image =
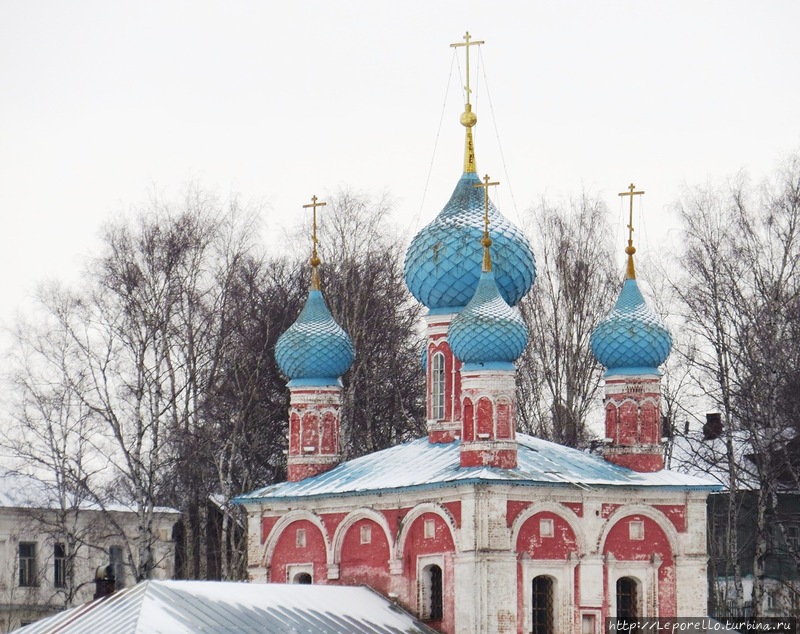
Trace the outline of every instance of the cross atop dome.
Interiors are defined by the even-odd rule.
[[[469,32],[467,31],[464,37],[465,42],[459,42],[449,45],[453,48],[464,47],[466,52],[466,81],[465,90],[466,96],[465,109],[460,118],[461,123],[466,129],[464,164],[464,173],[477,173],[472,128],[477,122],[477,116],[472,111],[472,106],[470,100],[471,91],[470,84],[470,46],[477,46],[485,43],[482,41],[473,41]]]
[[[635,271],[633,257],[636,251],[635,247],[633,245],[633,197],[636,195],[644,195],[645,191],[635,191],[635,186],[632,182],[628,188],[629,192],[623,192],[618,194],[620,197],[629,195],[630,199],[629,222],[628,227],[629,231],[628,244],[625,251],[628,256],[627,261],[626,279],[635,279]]]
[[[493,244],[489,234],[489,196],[488,191],[490,186],[494,186],[499,185],[499,181],[491,182],[488,174],[486,174],[482,182],[476,183],[472,186],[484,189],[484,234],[481,243],[484,248],[483,266],[482,271],[487,272],[492,271],[491,258],[489,248]]]
[[[320,290],[320,282],[317,268],[321,262],[318,256],[317,247],[318,242],[317,235],[317,207],[327,206],[327,202],[318,202],[317,195],[312,195],[312,202],[302,206],[304,209],[313,208],[312,233],[312,255],[309,262],[312,268],[311,290]]]

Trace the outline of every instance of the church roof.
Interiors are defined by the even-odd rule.
[[[232,632],[275,633],[296,632],[372,634],[433,634],[433,630],[369,588],[326,585],[257,584],[199,581],[146,581],[109,596],[41,620],[17,631],[26,634],[33,634],[58,631],[64,633],[103,632],[107,634],[193,634],[197,632],[220,634]]]
[[[665,470],[651,473],[639,473],[613,464],[591,454],[523,434],[517,434],[518,452],[518,466],[513,469],[487,468],[483,467],[465,468],[460,466],[460,442],[431,444],[426,437],[357,458],[341,464],[329,471],[301,481],[276,484],[261,488],[238,497],[235,501],[241,503],[289,499],[366,494],[384,491],[438,488],[473,483],[493,483],[510,485],[572,487],[587,489],[598,487],[624,487],[678,490],[716,491],[721,488],[714,482],[690,475]]]

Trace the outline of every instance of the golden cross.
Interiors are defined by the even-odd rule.
[[[317,207],[326,206],[327,202],[318,202],[316,195],[313,195],[310,204],[303,205],[303,209],[313,208],[312,235],[312,254],[311,263],[312,267],[318,266],[320,262],[317,253]]]
[[[455,48],[462,47],[466,47],[466,86],[465,86],[467,97],[467,104],[469,104],[471,91],[470,86],[470,74],[469,70],[470,64],[470,58],[469,56],[470,46],[483,44],[485,41],[471,41],[471,36],[468,31],[463,38],[465,42],[452,43],[450,46]]]
[[[628,226],[629,230],[629,236],[628,243],[629,247],[632,247],[633,241],[632,242],[633,230],[633,197],[636,195],[642,195],[646,192],[642,191],[635,191],[635,184],[630,184],[628,188],[629,192],[624,192],[617,194],[620,196],[630,196],[630,201],[629,222]]]
[[[489,187],[492,186],[499,185],[499,182],[491,182],[488,173],[483,177],[483,182],[476,183],[472,186],[484,189],[484,240],[488,239],[489,231],[489,218],[488,214],[489,206]],[[492,244],[490,243],[483,246],[489,246]]]

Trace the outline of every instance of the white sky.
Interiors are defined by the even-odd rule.
[[[0,0],[0,320],[9,325],[15,310],[43,278],[72,277],[96,244],[98,230],[106,219],[148,199],[152,189],[173,197],[192,179],[225,197],[230,191],[264,206],[265,240],[277,248],[283,230],[301,222],[304,202],[346,186],[377,193],[388,189],[397,202],[397,224],[411,233],[431,220],[446,202],[462,169],[463,129],[457,122],[463,106],[457,65],[447,93],[454,43],[468,30],[483,41],[476,94],[478,170],[502,182],[491,197],[512,221],[541,196],[577,194],[584,187],[602,196],[619,216],[619,193],[632,181],[647,193],[643,202],[645,230],[636,235],[641,248],[660,246],[673,221],[667,209],[684,182],[692,184],[746,170],[758,180],[786,154],[800,148],[800,87],[798,83],[800,3],[795,1],[532,1],[524,2],[378,1],[71,1]],[[446,106],[429,187],[424,192],[444,102]]]

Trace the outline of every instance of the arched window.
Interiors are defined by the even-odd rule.
[[[312,584],[312,577],[310,573],[301,572],[294,576],[292,583],[297,584]]]
[[[616,583],[616,598],[617,612],[616,617],[621,620],[636,619],[639,617],[638,585],[635,579],[628,577],[620,577]]]
[[[422,569],[420,583],[420,615],[423,620],[440,621],[443,616],[443,576],[441,567],[435,564],[431,564]]]
[[[431,418],[435,420],[443,419],[445,415],[445,361],[444,354],[440,352],[436,352],[431,359]]]
[[[532,634],[552,634],[555,632],[554,625],[554,587],[553,578],[546,576],[538,576],[533,579],[532,586]]]

